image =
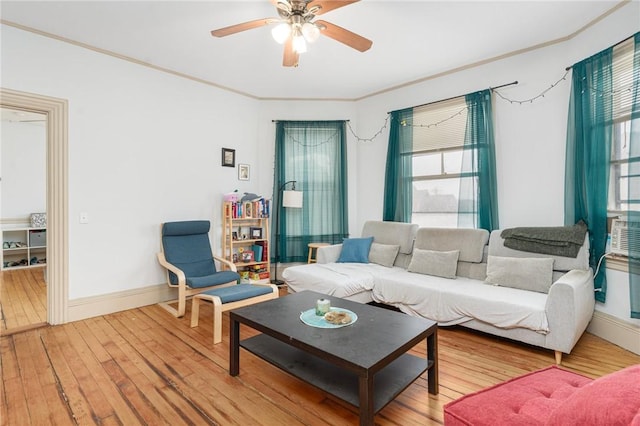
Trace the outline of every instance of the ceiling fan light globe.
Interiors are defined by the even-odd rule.
[[[302,29],[301,30],[303,35],[306,40],[307,41],[311,43],[315,42],[319,37],[320,35],[320,29],[314,24],[310,22],[306,22],[306,23],[302,25]]]
[[[304,53],[307,51],[306,41],[305,41],[304,37],[300,35],[296,35],[293,39],[292,44],[293,50],[299,54]]]
[[[283,44],[291,34],[291,26],[287,23],[281,23],[273,28],[271,31],[273,39],[280,44]]]

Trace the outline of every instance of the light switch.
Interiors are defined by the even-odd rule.
[[[89,217],[87,212],[81,212],[79,215],[79,220],[80,224],[88,224],[89,222]]]

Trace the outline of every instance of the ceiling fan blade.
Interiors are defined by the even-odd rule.
[[[316,15],[320,15],[332,10],[345,6],[358,2],[360,0],[329,1],[331,0],[315,0],[317,1],[312,1],[307,5],[307,9],[310,9],[315,6],[321,6],[321,9],[314,14]]]
[[[293,38],[290,36],[286,41],[284,47],[283,66],[288,67],[297,67],[299,62],[299,55],[293,48]]]
[[[247,30],[262,27],[274,22],[278,22],[278,19],[270,18],[264,18],[262,19],[254,20],[222,28],[211,31],[212,36],[219,37],[223,37]]]
[[[344,44],[361,52],[368,50],[373,45],[372,41],[341,27],[322,20],[315,21],[315,24],[324,26],[325,28],[321,30],[321,34],[322,34]]]

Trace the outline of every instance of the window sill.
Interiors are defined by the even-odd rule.
[[[606,268],[611,270],[615,270],[627,273],[628,271],[628,257],[619,255],[615,255],[610,253],[605,256],[606,260]]]

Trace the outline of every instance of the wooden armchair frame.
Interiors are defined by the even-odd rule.
[[[178,289],[178,299],[160,303],[162,307],[178,318],[184,316],[186,309],[186,299],[191,296],[215,288],[227,287],[232,285],[236,285],[236,280],[225,284],[199,288],[192,288],[187,285],[186,281],[186,277],[183,271],[167,261],[161,245],[161,250],[157,255],[159,263],[166,269],[166,273],[167,283],[170,287]],[[236,265],[225,259],[212,254],[213,260],[225,265],[232,271],[237,272]],[[172,284],[169,277],[170,272],[174,273],[178,279],[178,284]],[[178,301],[178,309],[174,308],[169,305]]]

